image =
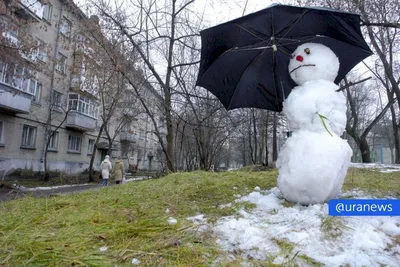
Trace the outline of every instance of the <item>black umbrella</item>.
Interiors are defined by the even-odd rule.
[[[340,71],[334,83],[339,83],[350,70],[361,61],[372,54],[361,33],[360,26],[360,15],[324,8],[305,8],[277,4],[257,12],[202,31],[201,34],[202,44],[200,68],[197,81],[197,85],[205,88],[217,96],[227,110],[243,107],[253,107],[277,111],[282,111],[282,103],[296,84],[292,81],[288,72],[288,67],[290,56],[299,45],[310,42],[325,44],[337,55],[340,61]]]

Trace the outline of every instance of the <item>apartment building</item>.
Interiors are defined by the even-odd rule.
[[[1,19],[3,32],[0,34],[11,42],[18,43],[22,33],[30,35],[39,45],[30,52],[21,52],[26,64],[21,64],[0,60],[0,175],[3,177],[17,169],[28,169],[34,171],[44,171],[45,140],[49,141],[47,152],[47,165],[50,170],[56,170],[71,174],[81,172],[88,168],[91,156],[95,152],[95,167],[99,165],[109,149],[106,137],[103,133],[96,151],[94,151],[95,141],[102,123],[99,117],[101,104],[96,86],[88,87],[82,81],[89,77],[82,64],[80,55],[84,54],[87,49],[82,43],[84,38],[82,31],[88,18],[71,0],[49,0],[44,4],[36,0],[20,0],[17,15],[28,22],[18,25],[11,23],[5,15]],[[113,143],[111,157],[122,155],[128,164],[140,169],[161,169],[161,158],[159,142],[153,135],[154,128],[145,114],[138,114],[137,118],[126,124]],[[151,85],[148,89],[149,98],[153,98],[155,105],[161,100]],[[162,125],[162,116],[157,116]],[[57,129],[54,135],[47,134]]]

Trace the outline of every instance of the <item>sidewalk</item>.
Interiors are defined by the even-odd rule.
[[[8,201],[24,197],[28,195],[35,197],[47,197],[64,194],[78,193],[80,192],[102,188],[101,182],[98,184],[87,184],[65,185],[49,187],[43,187],[29,188],[18,186],[12,188],[6,187],[0,187],[0,202],[4,201]],[[138,181],[146,179],[152,179],[150,177],[141,176],[143,177],[138,177],[127,179],[127,183],[128,182]],[[115,183],[112,183],[108,186],[115,186]]]

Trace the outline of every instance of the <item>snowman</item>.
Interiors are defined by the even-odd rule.
[[[278,186],[283,195],[288,201],[305,205],[317,203],[323,203],[335,197],[340,193],[352,155],[352,151],[346,140],[340,138],[345,129],[346,121],[346,100],[343,94],[336,91],[339,87],[333,82],[337,76],[340,62],[331,49],[321,44],[313,43],[306,43],[299,46],[293,53],[289,63],[289,70],[291,78],[299,85],[292,90],[284,104],[283,110],[293,131],[280,152],[277,164],[279,171]]]

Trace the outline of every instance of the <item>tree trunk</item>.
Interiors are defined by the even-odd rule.
[[[359,142],[358,144],[361,152],[362,160],[363,163],[371,163],[370,153],[370,149],[368,144],[366,138],[362,137],[359,138]]]
[[[93,150],[90,161],[89,168],[89,182],[96,182],[93,176],[93,166],[95,157],[97,150],[97,145],[100,139],[104,126],[104,124],[102,124],[99,130],[98,136],[96,138]]]
[[[278,158],[278,154],[277,139],[277,114],[278,113],[274,112],[273,125],[273,152],[272,159],[274,163]]]
[[[258,147],[257,132],[257,128],[255,115],[254,108],[252,111],[253,126],[254,136],[254,164],[260,163],[259,162],[258,157],[257,158]]]
[[[50,138],[44,138],[47,139],[46,144],[45,150],[44,153],[44,181],[49,181],[50,179],[50,177],[47,166],[47,155],[49,142]]]
[[[242,155],[242,160],[243,166],[246,166],[247,165],[246,154],[246,139],[244,135],[243,134],[242,141],[243,146]]]
[[[400,152],[399,127],[397,124],[396,119],[397,121],[395,109],[393,106],[390,108],[392,117],[393,132],[394,154],[394,163],[396,164],[400,164]]]
[[[249,153],[251,158],[252,164],[255,164],[255,161],[253,153],[252,139],[251,132],[252,134],[251,125],[251,121],[252,121],[250,118],[250,128],[248,129],[248,133],[249,149]]]
[[[268,132],[269,116],[269,112],[267,112],[265,124],[264,136],[265,140],[265,166],[268,166],[269,164],[269,160],[268,156],[269,158],[268,141]]]

